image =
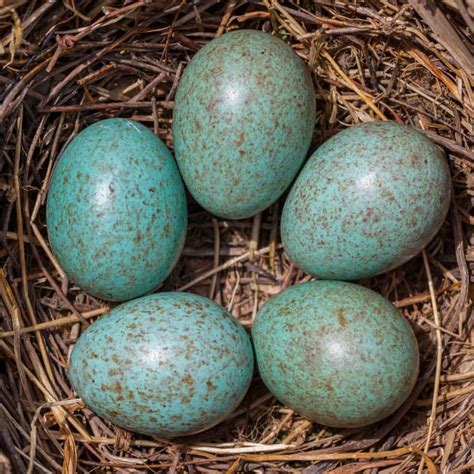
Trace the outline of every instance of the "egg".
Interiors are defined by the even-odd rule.
[[[281,227],[282,240],[288,256],[307,272],[324,279],[351,280],[370,277],[390,270],[404,263],[420,252],[437,233],[445,218],[449,207],[451,186],[448,165],[442,153],[435,144],[415,129],[399,123],[376,121],[348,128],[329,139],[312,155],[298,177],[284,205]]]
[[[310,75],[304,64],[291,48],[281,40],[269,34],[253,30],[236,30],[213,40],[198,52],[184,71],[176,93],[173,118],[173,136],[176,159],[185,183],[191,194],[202,207],[220,217],[234,219],[249,217],[263,210],[275,202],[290,184],[301,166],[310,146],[315,120],[315,93]]]
[[[79,338],[72,353],[68,373],[73,387],[86,404],[97,414],[126,429],[140,433],[163,436],[168,438],[187,435],[205,430],[219,423],[237,407],[247,391],[253,372],[253,352],[249,338],[241,325],[226,311],[207,298],[181,292],[170,292],[150,295],[120,305],[91,325]]]
[[[47,203],[48,236],[53,252],[64,271],[73,282],[92,295],[108,300],[123,301],[148,293],[159,285],[170,273],[179,258],[184,244],[187,222],[187,208],[185,190],[173,157],[162,141],[143,125],[127,119],[108,119],[96,123],[86,128],[73,139],[60,158],[51,177]]]
[[[336,281],[314,281],[290,287],[268,301],[258,313],[252,331],[258,368],[264,383],[279,400],[310,420],[332,427],[349,428],[369,425],[390,415],[406,400],[414,386],[419,368],[419,353],[416,339],[410,326],[397,309],[383,297],[369,289],[352,283]]]

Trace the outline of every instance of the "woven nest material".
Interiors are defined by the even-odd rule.
[[[469,142],[472,137],[474,60],[471,54],[474,8],[470,0],[374,0],[345,2],[336,0],[184,1],[0,0],[0,293],[0,472],[205,472],[334,472],[468,472],[474,468],[474,356],[469,286],[474,260],[473,213],[474,155]],[[412,395],[395,415],[371,427],[350,430],[332,429],[311,423],[277,402],[257,378],[241,407],[224,422],[209,431],[173,442],[126,432],[95,416],[72,391],[66,373],[70,349],[83,329],[80,316],[92,321],[109,310],[111,304],[92,298],[68,281],[49,251],[44,204],[53,165],[70,139],[87,125],[108,117],[128,117],[146,124],[172,148],[171,125],[174,94],[183,68],[203,45],[220,34],[240,27],[268,31],[287,41],[312,70],[317,90],[317,120],[312,149],[346,125],[386,118],[417,126],[447,152],[453,178],[454,196],[448,218],[425,252],[396,270],[363,282],[395,303],[414,327],[421,348],[421,374]],[[283,199],[256,218],[237,221],[216,220],[191,200],[188,238],[181,260],[160,290],[184,290],[212,297],[249,328],[259,306],[283,288],[312,278],[293,266],[281,249],[278,226]]]

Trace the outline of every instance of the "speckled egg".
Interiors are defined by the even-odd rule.
[[[80,336],[73,350],[68,372],[73,387],[86,404],[97,414],[128,430],[167,437],[183,436],[202,431],[219,423],[237,407],[247,391],[253,372],[253,354],[250,340],[242,326],[226,311],[207,298],[186,293],[172,292],[151,295],[120,305],[94,323]]]
[[[310,146],[315,120],[315,93],[310,75],[304,64],[291,48],[280,39],[260,31],[238,29],[210,42],[199,51],[185,70],[176,93],[173,120],[173,135],[176,159],[187,188],[202,207],[217,216],[234,219],[252,216],[270,206],[290,184],[301,166]]]
[[[179,257],[184,244],[187,222],[187,211],[185,190],[174,159],[162,141],[143,125],[127,119],[108,119],[96,123],[86,128],[74,138],[65,150],[53,172],[48,195],[47,208],[48,235],[52,249],[61,266],[72,281],[91,294],[107,300],[127,300],[144,294],[154,289],[168,276]]]
[[[286,252],[303,270],[325,279],[350,280],[371,277],[399,266],[420,252],[437,233],[447,214],[450,200],[450,176],[446,160],[435,144],[415,129],[398,123],[376,121],[351,127],[337,134],[324,143],[310,158],[297,179],[285,204],[282,216],[281,233]]]
[[[271,392],[282,402],[309,419],[328,426],[348,428],[364,426],[378,421],[393,413],[407,398],[414,386],[419,370],[419,353],[416,339],[410,326],[397,309],[383,297],[369,289],[351,283],[335,281],[315,281],[291,287],[269,300],[257,315],[252,333],[258,366],[262,379]]]

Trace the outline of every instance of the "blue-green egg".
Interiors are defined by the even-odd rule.
[[[73,387],[86,404],[97,414],[123,428],[140,433],[171,437],[184,436],[205,430],[219,423],[237,407],[248,389],[253,373],[253,353],[250,340],[242,326],[226,311],[207,298],[185,293],[171,292],[146,296],[120,305],[91,325],[79,338],[72,353],[68,373]]]
[[[252,216],[274,203],[291,183],[302,164],[311,142],[315,121],[315,93],[310,75],[304,64],[291,48],[281,40],[269,34],[253,30],[236,30],[211,41],[198,52],[184,71],[176,93],[173,120],[173,136],[176,159],[187,188],[202,207],[220,217],[236,219]]]
[[[417,341],[409,324],[392,304],[380,295],[364,287],[347,282],[331,281],[315,281],[291,287],[269,300],[258,313],[252,331],[254,345],[259,372],[268,389],[282,402],[309,419],[328,426],[349,428],[368,425],[387,417],[399,408],[409,395],[415,384],[419,368],[419,355]]]
[[[96,123],[86,128],[71,141],[57,163],[50,182],[47,204],[47,219],[49,240],[53,251],[64,271],[73,282],[91,294],[107,300],[127,300],[152,291],[168,276],[178,259],[183,248],[187,224],[187,210],[185,190],[174,159],[164,143],[142,124],[126,119],[108,119]]]
[[[445,218],[449,207],[451,186],[448,166],[442,152],[435,144],[414,128],[399,123],[376,121],[351,127],[335,135],[320,146],[307,162],[297,179],[284,206],[281,227],[282,240],[286,251],[292,260],[309,273],[325,279],[351,280],[371,277],[399,266],[421,251],[437,233]]]

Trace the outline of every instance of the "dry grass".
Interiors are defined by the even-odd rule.
[[[335,473],[416,472],[420,467],[431,472],[468,472],[473,469],[474,433],[474,356],[469,286],[474,258],[472,224],[474,154],[470,148],[473,112],[472,52],[473,2],[452,0],[442,2],[382,0],[352,1],[198,1],[194,2],[87,0],[14,1],[0,2],[0,244],[0,290],[3,303],[0,310],[0,432],[0,445],[15,473],[32,472],[278,472]],[[449,217],[425,253],[397,270],[364,282],[396,303],[415,328],[421,347],[421,375],[412,396],[396,415],[372,427],[355,430],[335,430],[312,424],[277,403],[257,379],[240,409],[222,424],[208,432],[173,443],[125,432],[94,416],[72,392],[65,371],[71,347],[83,328],[82,320],[94,318],[108,310],[107,303],[92,298],[69,283],[47,247],[44,202],[52,166],[69,140],[83,127],[107,116],[129,117],[149,125],[171,147],[170,127],[175,89],[183,67],[200,47],[218,34],[237,27],[270,30],[292,45],[313,71],[318,94],[318,119],[313,148],[346,125],[387,117],[418,127],[447,151],[455,190]],[[164,287],[210,295],[249,327],[261,303],[285,287],[310,278],[290,263],[282,251],[277,230],[281,201],[257,218],[235,222],[215,220],[191,201],[188,239],[183,257]],[[0,470],[8,462],[0,456]]]

